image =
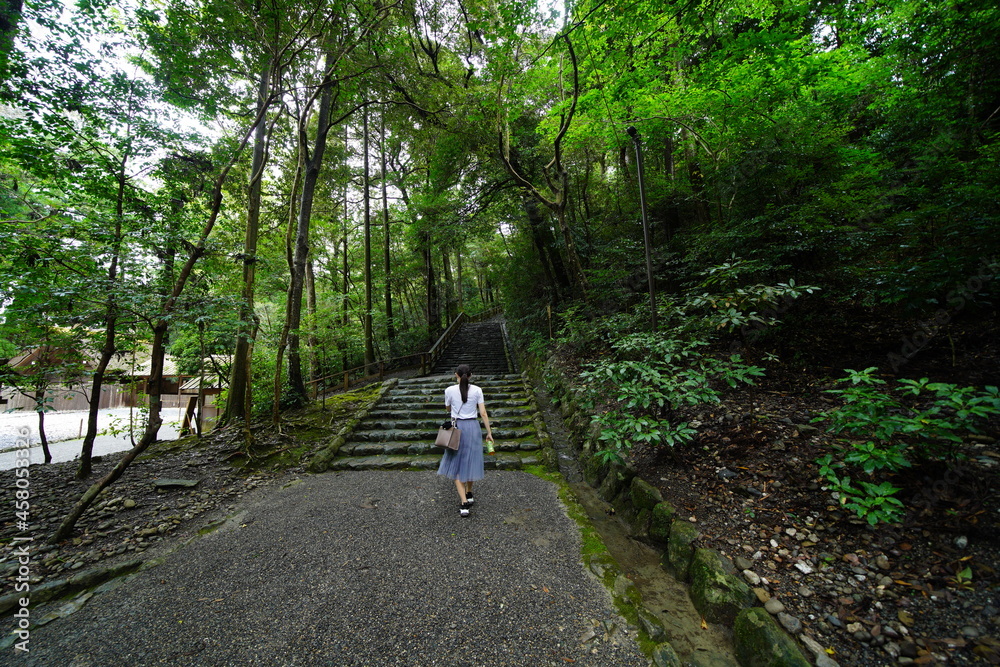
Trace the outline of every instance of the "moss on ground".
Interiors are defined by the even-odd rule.
[[[330,396],[323,400],[314,401],[304,407],[283,412],[279,431],[268,419],[251,423],[252,444],[248,447],[243,429],[232,427],[209,432],[202,438],[191,435],[174,440],[154,443],[141,458],[148,459],[192,453],[217,447],[223,449],[222,458],[235,468],[248,472],[266,469],[282,470],[299,465],[307,456],[320,447],[349,420],[355,418],[358,413],[370,409],[379,396],[381,384],[374,384],[360,389]]]
[[[629,625],[639,629],[638,644],[645,655],[651,656],[659,643],[650,637],[640,620],[640,610],[643,606],[641,594],[631,582],[619,592],[615,584],[623,579],[627,579],[608,550],[600,534],[593,525],[584,507],[580,504],[572,490],[561,474],[541,465],[524,466],[523,471],[556,484],[559,496],[567,510],[568,516],[576,522],[581,535],[581,556],[583,563],[588,566],[595,561],[604,565],[604,574],[598,577],[611,596],[616,609]]]
[[[600,535],[593,526],[585,509],[577,500],[571,489],[559,472],[555,472],[542,465],[529,465],[524,467],[523,471],[551,482],[556,485],[559,497],[566,508],[568,516],[577,523],[581,536],[581,555],[586,563],[589,557],[600,554],[609,554]]]

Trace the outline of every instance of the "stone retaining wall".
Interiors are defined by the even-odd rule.
[[[586,482],[614,507],[633,537],[651,545],[662,553],[661,567],[677,579],[689,584],[689,595],[695,607],[707,621],[731,629],[736,656],[744,667],[797,667],[811,664],[797,643],[758,602],[752,590],[738,575],[732,562],[718,551],[697,547],[699,533],[692,523],[679,516],[676,509],[662,498],[660,491],[637,476],[636,471],[626,466],[602,462],[596,455],[600,449],[599,430],[592,422],[590,413],[580,408],[573,382],[553,363],[529,359],[521,365],[534,382],[547,388],[573,438],[573,444]],[[661,642],[652,656],[655,666],[681,665],[669,642]],[[655,640],[665,635],[661,626],[657,631],[655,618],[642,618],[642,623],[648,635]]]

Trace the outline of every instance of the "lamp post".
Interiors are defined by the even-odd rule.
[[[651,327],[654,333],[657,329],[657,315],[655,293],[655,284],[652,266],[650,236],[645,192],[643,163],[640,137],[637,130],[633,125],[625,129],[633,141],[635,148],[638,179],[644,238],[646,265],[651,312]]]

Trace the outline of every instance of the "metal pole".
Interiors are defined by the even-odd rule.
[[[644,181],[644,171],[639,132],[635,127],[629,126],[626,130],[632,139],[635,147],[642,218],[644,238],[646,264],[651,312],[651,326],[653,331],[657,331],[657,316],[655,292],[655,284],[652,266],[650,237]]]

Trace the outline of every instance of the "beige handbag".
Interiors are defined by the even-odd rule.
[[[439,428],[434,445],[453,450],[459,449],[461,430],[455,424],[454,420],[450,420],[443,423]]]

